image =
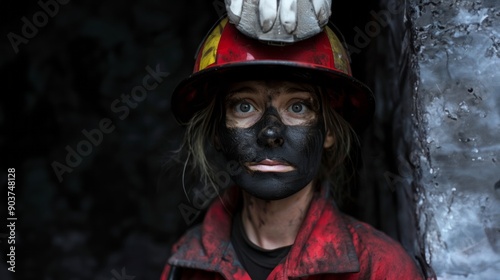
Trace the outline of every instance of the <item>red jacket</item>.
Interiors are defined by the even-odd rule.
[[[413,261],[398,243],[369,225],[358,221],[340,212],[326,195],[326,191],[315,195],[308,210],[308,212],[288,255],[269,275],[268,280],[291,279],[325,280],[332,279],[352,280],[357,279],[423,279]],[[176,266],[178,271],[182,270],[182,277],[177,279],[194,279],[198,280],[211,279],[240,279],[250,280],[249,276],[239,261],[230,240],[231,224],[231,215],[218,199],[209,209],[202,224],[190,230],[173,246],[172,255],[169,259],[160,280],[167,280],[172,266]],[[224,204],[230,212],[235,208],[228,204],[232,201],[239,201],[239,191],[235,188],[227,191],[224,197]]]

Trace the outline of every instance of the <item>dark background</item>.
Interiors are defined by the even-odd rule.
[[[71,1],[59,7],[59,11],[24,44],[20,44],[16,55],[7,35],[11,32],[22,36],[23,16],[33,23],[33,15],[42,9],[36,1],[3,3],[1,10],[0,65],[2,84],[0,115],[2,156],[0,174],[6,179],[7,168],[16,168],[16,273],[8,273],[5,261],[7,228],[0,227],[1,254],[0,279],[120,279],[127,275],[142,279],[158,279],[172,244],[189,226],[177,208],[185,200],[179,174],[167,169],[165,163],[179,145],[183,130],[175,122],[170,112],[170,94],[176,84],[190,73],[196,48],[206,33],[219,16],[222,1],[199,0],[187,1]],[[67,147],[75,148],[85,137],[81,131],[97,129],[102,118],[110,118],[116,128],[113,132],[103,134],[103,139],[71,172],[64,173],[60,182],[51,166],[55,161],[66,165]],[[354,38],[353,26],[365,26],[370,19],[369,11],[376,8],[376,1],[333,1],[332,21],[342,30],[349,44]],[[141,85],[148,65],[154,69],[158,66],[168,77],[122,120],[111,109],[111,104],[123,94],[130,94],[134,86]],[[366,81],[366,57],[369,47],[352,56],[354,76]],[[7,213],[3,201],[0,210],[2,224]],[[7,189],[2,178],[1,197],[4,202]],[[355,215],[358,211],[354,208],[349,210]]]

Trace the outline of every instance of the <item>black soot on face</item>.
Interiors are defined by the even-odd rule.
[[[244,190],[255,197],[265,200],[277,200],[291,196],[302,189],[316,177],[320,166],[325,134],[323,118],[318,118],[313,122],[306,125],[297,125],[291,126],[283,124],[275,107],[268,107],[259,121],[247,128],[229,128],[224,124],[220,124],[219,137],[222,152],[227,161],[235,160],[243,167],[241,172],[232,176],[233,181]],[[285,162],[295,168],[288,172],[262,172],[249,170],[246,164],[260,162],[266,159]]]

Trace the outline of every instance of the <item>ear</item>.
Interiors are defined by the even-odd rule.
[[[330,130],[328,130],[325,138],[323,147],[326,149],[328,149],[332,147],[335,141],[335,140]]]

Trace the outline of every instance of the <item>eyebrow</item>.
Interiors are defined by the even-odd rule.
[[[311,88],[295,87],[291,87],[289,88],[285,88],[287,89],[283,92],[286,93],[291,93],[302,92],[313,93],[313,89]]]
[[[235,94],[242,93],[254,93],[258,92],[255,88],[247,86],[242,86],[235,89],[229,91],[226,96],[226,99],[228,99],[235,95]]]
[[[304,92],[312,94],[313,92],[313,88],[301,87],[292,86],[290,87],[285,86],[283,87],[278,88],[278,91],[273,91],[273,94],[277,93],[280,94],[284,93],[285,94],[291,94],[300,92]],[[229,91],[226,97],[227,98],[229,98],[236,94],[241,93],[255,93],[260,92],[256,88],[249,86],[242,86],[235,89]]]

